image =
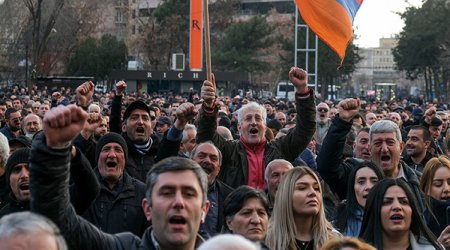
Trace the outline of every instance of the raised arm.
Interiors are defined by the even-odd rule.
[[[345,199],[347,188],[348,176],[352,167],[345,163],[343,157],[342,158],[346,136],[349,132],[351,130],[353,117],[359,112],[359,100],[350,98],[344,100],[339,103],[339,115],[334,118],[325,138],[322,145],[322,148],[317,158],[317,169],[320,175],[334,192],[335,191],[341,199]]]
[[[82,129],[87,118],[87,113],[80,108],[74,105],[60,106],[47,112],[43,120],[43,128],[44,134],[39,134],[33,142],[30,158],[30,175],[31,209],[32,211],[43,215],[55,222],[60,229],[68,244],[70,249],[118,249],[114,236],[102,232],[94,226],[80,217],[78,217],[69,201],[69,174],[71,151],[71,142]]]

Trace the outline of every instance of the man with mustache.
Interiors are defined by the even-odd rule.
[[[124,171],[128,155],[127,144],[121,135],[111,132],[101,137],[96,146],[96,152],[95,157],[97,161],[97,167],[94,171],[101,187],[100,192],[95,201],[83,215],[83,217],[106,232],[111,233],[117,233],[129,231],[141,237],[148,225],[146,221],[144,213],[140,206],[143,198],[145,197],[145,184],[140,181],[133,178],[125,171]]]
[[[424,211],[425,207],[424,201],[419,186],[420,173],[406,165],[401,159],[401,153],[403,148],[403,144],[399,127],[394,122],[387,120],[376,121],[371,127],[369,134],[369,148],[372,161],[382,168],[387,178],[405,178],[410,186],[417,199],[421,211]],[[338,194],[341,199],[345,199],[348,176],[352,168],[353,164],[357,164],[357,161],[352,163],[336,164],[339,160],[342,154],[343,146],[346,133],[350,130],[353,117],[358,113],[360,105],[359,99],[350,99],[342,100],[339,106],[339,118],[334,120],[327,136],[326,136],[324,145],[327,145],[317,159],[318,167],[318,171],[321,176],[334,191]]]
[[[0,132],[4,134],[7,138],[9,140],[10,140],[17,137],[22,134],[21,128],[22,116],[19,110],[18,110],[14,108],[8,108],[5,113],[5,121],[6,123],[4,127],[0,129]]]
[[[142,203],[146,221],[152,221],[152,227],[148,227],[141,239],[128,232],[112,235],[104,232],[87,221],[79,218],[74,212],[72,207],[69,203],[68,182],[70,163],[70,148],[71,142],[82,129],[88,115],[84,110],[74,105],[60,106],[50,111],[43,120],[44,132],[36,137],[31,152],[30,161],[31,187],[38,187],[31,190],[31,205],[33,212],[39,213],[48,217],[61,229],[61,233],[68,243],[70,249],[93,249],[128,250],[141,249],[145,250],[166,249],[195,250],[204,240],[197,234],[199,227],[203,222],[209,206],[206,196],[207,188],[207,176],[198,164],[189,159],[177,157],[165,159],[154,165],[148,174],[146,186],[146,193]]]
[[[284,159],[292,162],[306,147],[314,134],[316,125],[315,118],[314,92],[307,86],[308,76],[306,71],[296,67],[292,67],[289,73],[290,82],[292,82],[296,89],[296,108],[297,114],[295,127],[291,129],[287,135],[270,141],[265,139],[267,113],[265,107],[255,102],[251,102],[243,106],[237,111],[238,117],[238,128],[240,135],[240,139],[227,141],[220,136],[216,131],[217,125],[218,105],[216,97],[216,87],[214,78],[210,81],[204,81],[201,91],[203,102],[199,115],[197,134],[197,139],[198,143],[212,140],[222,153],[223,160],[219,177],[225,183],[234,188],[243,185],[247,185],[262,190],[266,189],[266,184],[264,178],[264,171],[268,163],[275,159]]]
[[[200,231],[205,232],[210,236],[214,236],[221,232],[224,220],[223,213],[223,205],[226,198],[233,190],[233,189],[224,183],[217,179],[220,169],[222,161],[222,154],[212,142],[205,142],[200,144],[199,144],[193,149],[191,158],[200,165],[207,175],[208,177],[208,192],[207,196],[210,203],[210,207],[205,219],[205,223],[200,226]]]
[[[130,103],[123,114],[123,118],[121,118],[122,97],[124,94],[127,86],[125,82],[121,81],[116,84],[116,94],[113,100],[110,119],[110,131],[118,133],[122,135],[126,142],[128,150],[128,159],[126,163],[126,170],[129,175],[145,183],[147,173],[155,163],[155,160],[160,142],[160,139],[153,132],[154,127],[151,122],[156,118],[150,115],[150,109],[147,104],[140,100],[137,100]]]

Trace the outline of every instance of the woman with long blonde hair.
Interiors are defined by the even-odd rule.
[[[342,236],[332,226],[327,220],[325,216],[322,198],[322,189],[317,175],[310,169],[306,167],[297,167],[288,171],[284,176],[279,186],[275,201],[273,212],[266,239],[266,243],[271,250],[314,250],[319,249],[326,241]]]

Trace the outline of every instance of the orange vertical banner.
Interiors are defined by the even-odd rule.
[[[190,9],[190,69],[195,70],[202,71],[202,60],[203,56],[202,55],[203,23],[202,0],[191,0]]]

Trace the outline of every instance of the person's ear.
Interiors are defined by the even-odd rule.
[[[148,222],[149,221],[150,223],[152,216],[152,206],[151,201],[148,201],[147,198],[144,198],[142,201],[142,206],[145,216]]]
[[[201,223],[202,225],[205,221],[205,219],[207,214],[209,210],[210,204],[211,203],[207,200],[203,206],[202,208]]]

